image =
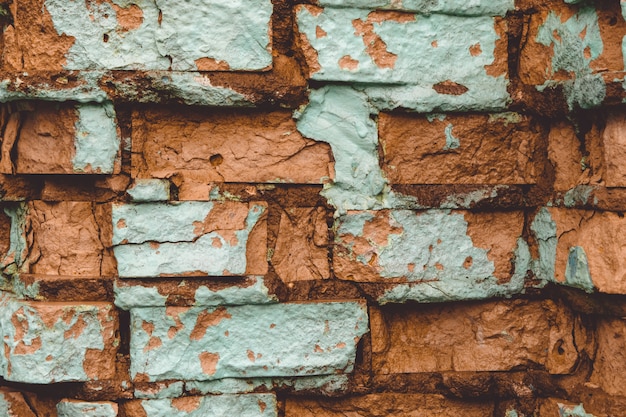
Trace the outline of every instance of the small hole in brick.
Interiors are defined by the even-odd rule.
[[[103,37],[103,42],[107,43],[109,39],[109,35],[108,34],[104,34]]]
[[[609,24],[610,26],[614,26],[617,22],[617,21],[616,17],[611,17],[610,21],[609,19]]]
[[[210,162],[212,166],[218,166],[222,164],[223,163],[223,159],[222,155],[218,154],[213,154],[209,159]]]
[[[624,218],[624,214],[623,212],[619,212],[618,210],[617,214],[619,218]]]

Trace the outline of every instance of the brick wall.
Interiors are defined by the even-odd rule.
[[[3,26],[0,89],[0,417],[51,417],[348,416],[605,417],[626,415],[626,107],[626,6],[617,0],[564,1],[506,0],[447,1],[397,0],[0,0],[0,20]]]

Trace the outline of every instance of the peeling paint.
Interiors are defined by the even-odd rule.
[[[506,12],[515,8],[514,0],[497,0],[493,1],[481,0],[435,0],[404,0],[400,1],[394,0],[318,0],[316,3],[322,6],[372,9],[393,10],[398,10],[423,14],[439,13],[460,16],[493,16],[497,15],[504,16]]]
[[[594,415],[586,412],[582,404],[575,406],[570,406],[558,403],[559,411],[559,417],[595,417]]]
[[[118,204],[113,206],[113,237],[114,253],[118,263],[118,270],[120,277],[152,277],[190,273],[199,273],[209,275],[242,275],[249,271],[250,267],[247,263],[247,245],[250,234],[263,216],[266,209],[265,204],[251,204],[228,202],[182,202],[175,204],[152,203],[140,204]],[[231,219],[225,218],[225,224],[215,223],[202,226],[216,211],[218,216],[225,210],[229,210]],[[258,269],[265,269],[266,265],[253,266]],[[214,245],[214,239],[218,239],[220,245]],[[239,221],[232,216],[239,216]]]
[[[91,0],[84,2],[69,2],[61,0],[45,0],[45,6],[51,16],[57,32],[74,38],[74,42],[67,53],[65,68],[71,70],[110,69],[139,70],[174,70],[193,71],[199,69],[195,61],[207,58],[226,62],[229,70],[261,70],[270,66],[272,61],[269,30],[272,7],[270,0],[256,0],[253,5],[243,6],[240,1],[211,0],[208,5],[206,0],[194,0],[183,5],[175,2],[143,0],[114,0],[107,2]],[[124,27],[118,14],[121,8],[127,8],[133,5],[139,6],[142,14],[140,26],[133,28]]]
[[[52,303],[22,302],[3,292],[0,298],[0,325],[5,346],[4,360],[2,364],[2,376],[7,380],[16,382],[45,384],[70,381],[86,381],[102,378],[112,378],[114,370],[115,352],[111,350],[116,326],[115,315],[112,305],[105,303],[97,303],[59,306]],[[94,352],[98,359],[94,361]]]
[[[244,379],[226,378],[210,381],[190,381],[185,384],[187,391],[193,391],[204,395],[209,394],[224,394],[247,393],[253,392],[261,388],[269,390],[277,388],[289,388],[295,391],[320,391],[326,393],[338,393],[347,391],[348,387],[349,377],[344,374],[332,375],[310,376],[292,378],[248,378]]]
[[[77,104],[76,109],[79,117],[76,122],[75,153],[72,163],[75,172],[90,172],[106,174],[110,174],[114,172],[115,165],[120,163],[119,158],[121,140],[119,136],[116,121],[115,111],[111,102],[102,104]]]
[[[340,302],[324,303],[309,303],[237,306],[212,308],[194,307],[141,308],[131,309],[131,376],[145,378],[151,381],[176,379],[189,380],[211,380],[229,377],[280,377],[319,375],[350,372],[354,364],[357,341],[367,330],[367,313],[364,305],[357,302]],[[208,326],[204,332],[194,331],[202,314],[215,314],[219,308],[222,319]],[[201,355],[211,353],[215,359],[210,370],[201,366]],[[158,338],[163,343],[148,350],[144,349],[152,338]],[[255,362],[250,362],[249,351],[255,354]],[[144,327],[144,323],[151,323],[149,334]],[[341,343],[346,343],[342,348],[336,347]],[[181,357],[181,349],[187,353]],[[322,350],[314,349],[317,344]]]
[[[118,413],[118,407],[116,403],[110,402],[89,402],[70,400],[63,400],[57,404],[56,409],[59,417],[117,417]]]
[[[453,124],[448,124],[445,129],[446,143],[444,150],[449,150],[456,149],[460,147],[460,141],[458,138],[454,136],[452,132],[453,128]]]
[[[579,204],[587,204],[588,200],[594,190],[594,187],[589,185],[577,185],[576,187],[569,190],[565,193],[564,198],[564,205],[569,208],[574,207]]]
[[[4,212],[11,220],[9,249],[0,261],[0,276],[10,276],[22,272],[28,272],[28,243],[26,240],[26,226],[27,208],[26,204],[15,204],[4,208]]]
[[[557,236],[557,228],[556,224],[553,220],[548,209],[544,207],[540,209],[531,224],[531,229],[538,244],[539,258],[533,261],[532,269],[537,277],[544,282],[554,282],[555,275],[556,252],[558,243]]]
[[[160,294],[157,288],[153,287],[147,287],[140,285],[118,286],[116,282],[114,286],[115,301],[115,305],[122,310],[129,310],[134,307],[141,306],[152,306],[157,307],[166,305],[167,298],[168,297]]]
[[[241,395],[227,395],[200,397],[186,397],[163,399],[144,400],[140,401],[142,407],[146,417],[192,417],[215,416],[225,416],[229,415],[245,417],[278,417],[276,398],[274,394],[243,394]]]
[[[161,179],[135,179],[134,183],[127,191],[133,202],[149,202],[168,201],[170,198],[170,184],[169,180]]]
[[[135,398],[144,399],[150,399],[173,398],[178,397],[182,395],[184,390],[184,383],[181,381],[175,381],[177,382],[165,383],[161,383],[156,387],[152,387],[149,389],[141,389],[135,388],[134,394]]]
[[[574,246],[569,249],[569,254],[565,272],[565,276],[566,280],[565,284],[572,287],[579,288],[589,293],[594,293],[594,285],[590,275],[587,257],[583,248],[579,246]]]

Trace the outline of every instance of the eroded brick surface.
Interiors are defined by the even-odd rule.
[[[580,352],[583,348],[573,336],[574,318],[571,311],[562,305],[551,301],[535,302],[517,300],[467,305],[458,305],[419,307],[415,309],[387,307],[372,312],[371,320],[372,332],[373,367],[376,373],[386,374],[455,371],[507,371],[518,366],[528,366],[532,364],[543,366],[552,374],[566,374],[573,371]]]

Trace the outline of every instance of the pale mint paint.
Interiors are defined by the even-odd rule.
[[[574,246],[569,249],[568,261],[566,265],[565,276],[566,280],[565,285],[581,289],[588,293],[594,293],[594,285],[590,274],[588,262],[586,254],[583,248],[579,246]]]
[[[115,111],[112,103],[108,102],[101,104],[77,104],[76,109],[78,116],[75,126],[75,155],[72,161],[74,172],[81,172],[90,171],[105,174],[113,174],[116,162],[119,163],[121,138],[118,133]]]
[[[122,310],[129,310],[132,308],[139,306],[166,306],[167,296],[161,295],[156,287],[148,287],[140,285],[132,285],[118,286],[116,281],[114,285],[115,305]]]
[[[112,312],[114,306],[99,306],[86,304],[68,305],[65,311],[73,313],[68,319],[58,318],[51,328],[47,328],[35,303],[22,302],[7,293],[0,293],[0,327],[5,346],[9,350],[2,364],[1,374],[6,380],[23,383],[48,384],[56,382],[87,381],[91,379],[85,373],[83,366],[87,350],[92,349],[103,350],[105,346],[102,334],[102,324],[99,320],[98,314],[103,307],[108,313]],[[38,337],[42,346],[31,354],[18,354],[14,352],[19,342],[31,346]],[[16,330],[11,320],[14,316],[21,322],[27,322],[28,326],[20,340],[15,341]],[[67,338],[63,334],[72,328],[80,319],[85,325],[79,336]]]
[[[298,30],[305,35],[317,55],[320,70],[312,74],[312,79],[323,81],[344,81],[365,83],[400,84],[416,84],[427,87],[449,80],[464,85],[469,82],[482,82],[486,89],[499,78],[487,75],[485,67],[493,63],[496,40],[500,39],[494,27],[495,19],[489,16],[471,17],[462,17],[439,14],[427,15],[414,15],[415,21],[401,23],[393,20],[373,23],[374,31],[386,45],[388,53],[397,55],[393,68],[380,68],[367,52],[362,36],[357,34],[353,22],[357,20],[366,21],[369,10],[327,8],[317,16],[302,6],[297,13]],[[346,55],[359,62],[356,70],[341,69],[339,62]],[[471,46],[480,44],[482,52],[474,57],[470,52]],[[329,35],[322,37],[316,37],[317,26]]]
[[[321,6],[373,9],[396,10],[426,14],[434,13],[455,15],[462,16],[480,16],[482,15],[493,16],[497,15],[504,16],[508,10],[515,10],[514,0],[405,0],[318,0],[317,3]]]
[[[245,224],[243,229],[234,231],[237,242],[233,245],[215,230],[198,236],[194,231],[197,223],[201,224],[216,203],[210,202],[182,202],[176,204],[150,203],[113,205],[113,238],[114,252],[118,265],[119,277],[157,277],[163,274],[167,275],[200,272],[207,275],[243,275],[246,271],[246,253],[248,236],[266,209],[264,205],[250,204]],[[125,227],[120,223],[122,219],[125,223]],[[220,242],[215,246],[215,239]]]
[[[248,277],[255,281],[253,285],[247,286],[234,285],[215,291],[201,285],[196,291],[194,305],[200,306],[234,305],[257,304],[266,304],[279,302],[274,294],[270,294],[262,276]],[[156,287],[149,287],[141,285],[130,285],[118,286],[116,283],[114,287],[115,299],[115,305],[123,310],[127,310],[138,307],[158,307],[166,305],[167,296],[164,296],[159,293]]]
[[[0,275],[5,276],[11,276],[20,272],[28,272],[29,265],[28,260],[28,244],[26,240],[26,226],[27,206],[23,203],[19,203],[10,205],[4,208],[4,212],[11,220],[9,248],[7,254],[0,254]]]
[[[227,62],[232,70],[261,70],[272,64],[269,30],[272,6],[270,0],[254,0],[252,4],[239,0],[192,0],[184,2],[172,2],[160,0],[113,0],[114,4],[125,8],[135,3],[143,12],[143,21],[139,27],[131,30],[119,30],[116,13],[111,4],[92,0],[84,1],[46,0],[44,4],[50,14],[57,33],[74,37],[74,42],[66,56],[65,70],[108,69],[141,70],[174,70],[193,71],[198,69],[194,61],[206,57]],[[163,19],[159,25],[159,13]]]
[[[184,391],[184,384],[182,381],[170,382],[172,383],[165,382],[158,385],[158,389],[150,389],[145,391],[135,388],[134,393],[135,398],[144,399],[150,399],[173,398],[178,397],[182,395]]]
[[[469,89],[465,94],[457,95],[439,94],[429,85],[391,85],[387,86],[371,85],[355,85],[355,88],[366,93],[371,104],[379,110],[393,110],[399,108],[423,113],[436,112],[499,111],[505,110],[511,100],[507,91],[508,79],[501,77],[492,77],[488,80],[474,79],[468,79],[462,84]]]
[[[211,380],[229,377],[283,377],[322,375],[350,372],[353,367],[358,339],[369,330],[366,305],[358,302],[316,302],[309,303],[255,305],[209,308],[197,307],[176,309],[181,326],[177,326],[176,321],[165,308],[137,308],[131,310],[131,340],[130,345],[131,375],[134,379],[137,374],[144,374],[152,381],[171,380]],[[190,337],[200,313],[213,313],[217,308],[225,309],[218,313],[222,319],[194,338]],[[219,355],[214,373],[210,375],[203,372],[199,356],[206,352]],[[152,336],[161,340],[162,344],[146,348]],[[154,329],[149,335],[144,328],[144,322],[152,324]],[[173,325],[178,331],[174,334],[167,334]]]
[[[225,394],[246,393],[261,389],[271,390],[277,388],[287,388],[297,392],[305,391],[310,392],[319,392],[328,395],[339,393],[347,391],[349,384],[349,377],[343,373],[336,375],[325,375],[304,377],[286,378],[248,378],[244,379],[228,378],[210,381],[190,381],[185,383],[186,390],[190,392],[198,392],[204,395],[209,394]]]
[[[520,417],[520,416],[516,410],[507,410],[505,417]],[[521,416],[523,417],[523,415]]]
[[[44,300],[40,293],[40,282],[35,280],[32,284],[28,285],[21,279],[19,274],[14,274],[9,282],[11,282],[9,287],[11,292],[18,298],[22,299],[27,298],[33,300]]]
[[[325,185],[322,194],[341,212],[355,208],[369,208],[379,204],[376,197],[382,193],[386,183],[378,163],[378,136],[377,125],[369,116],[377,113],[369,104],[365,95],[349,87],[339,86],[326,86],[321,89],[311,91],[308,104],[300,114],[296,114],[298,131],[308,138],[329,143],[335,159],[335,178],[333,183]]]
[[[449,150],[458,149],[460,146],[460,140],[452,134],[453,126],[450,122],[446,127],[445,130],[446,146],[445,144],[444,150]]]
[[[577,186],[567,191],[564,196],[564,205],[569,208],[576,206],[578,204],[586,204],[594,189],[594,187],[589,185],[577,185]]]
[[[172,399],[141,400],[141,404],[145,412],[147,417],[203,417],[210,416],[265,417],[277,417],[278,415],[276,399],[275,394],[243,394],[239,395],[228,395],[210,396],[202,397],[199,402],[197,409],[189,412],[181,410],[172,405]]]
[[[118,415],[117,410],[117,404],[110,402],[88,402],[63,400],[56,405],[58,417],[115,417]]]
[[[408,301],[427,302],[441,302],[488,299],[494,297],[508,297],[524,292],[524,278],[528,269],[530,260],[530,254],[527,243],[520,237],[517,242],[517,247],[515,253],[515,271],[509,282],[500,285],[494,277],[488,277],[484,279],[468,280],[461,276],[455,276],[440,280],[426,281],[395,285],[376,300],[382,305],[389,303],[404,303]]]
[[[271,0],[189,0],[185,2],[162,0],[153,0],[163,17],[162,23],[156,31],[157,48],[162,55],[172,57],[172,70],[197,70],[194,60],[206,57],[227,62],[232,70],[260,70],[272,65],[270,34],[270,22],[273,9]]]
[[[582,403],[574,407],[558,403],[559,411],[559,417],[595,417],[594,415],[586,412]]]
[[[170,198],[170,182],[165,179],[136,179],[131,187],[127,191],[133,202],[149,202],[168,201]]]
[[[82,82],[80,86],[67,88],[61,85],[56,85],[52,86],[47,83],[41,83],[31,84],[26,75],[23,80],[18,76],[15,80],[5,79],[0,82],[0,102],[8,102],[22,100],[33,99],[47,101],[75,101],[81,103],[101,103],[109,100],[107,93],[100,88],[99,81],[105,72],[95,71],[86,71],[78,74],[77,77]],[[22,84],[27,84],[28,88],[21,87]]]
[[[536,39],[537,42],[546,46],[552,47],[553,52],[551,73],[545,73],[549,79],[560,70],[574,73],[574,79],[563,82],[565,96],[570,110],[579,107],[585,109],[599,107],[606,96],[606,86],[601,74],[593,74],[589,64],[601,55],[603,48],[603,44],[598,22],[598,17],[595,9],[591,7],[582,7],[576,15],[562,23],[561,16],[553,12],[549,13],[544,23],[539,28]],[[552,84],[550,80],[541,86],[537,86],[540,90]],[[589,57],[585,56],[585,50],[589,51]],[[580,36],[584,30],[584,36]]]
[[[483,200],[497,197],[499,190],[508,189],[508,185],[499,185],[487,188],[477,190],[462,194],[454,194],[448,195],[444,201],[440,203],[439,208],[446,209],[469,208],[473,207],[477,203]]]
[[[11,403],[7,399],[2,391],[1,393],[0,391],[0,417],[16,417],[14,413],[12,412],[11,407]]]
[[[555,282],[555,276],[556,253],[558,241],[556,232],[557,232],[556,224],[553,220],[547,208],[543,207],[539,211],[531,224],[531,230],[538,244],[539,258],[533,261],[533,271],[540,280],[547,282]]]
[[[517,244],[514,275],[507,284],[498,284],[498,279],[493,276],[494,264],[487,258],[487,250],[475,247],[471,239],[467,234],[467,224],[462,213],[451,212],[447,210],[431,210],[420,213],[407,210],[393,210],[390,214],[390,225],[402,229],[395,233],[390,233],[386,243],[379,246],[372,242],[373,250],[364,255],[356,255],[356,260],[367,266],[375,255],[383,282],[385,278],[407,278],[409,284],[399,284],[384,294],[378,301],[384,303],[412,300],[423,302],[433,302],[466,299],[480,299],[498,295],[509,295],[521,292],[523,288],[524,278],[528,269],[530,257],[525,241],[519,237]],[[350,240],[346,235],[360,236],[363,230],[361,213],[340,217],[337,222],[336,244],[352,251]],[[468,269],[463,266],[466,257],[472,257],[472,264]],[[357,226],[343,227],[343,221]],[[349,218],[353,216],[358,217],[358,222]]]

